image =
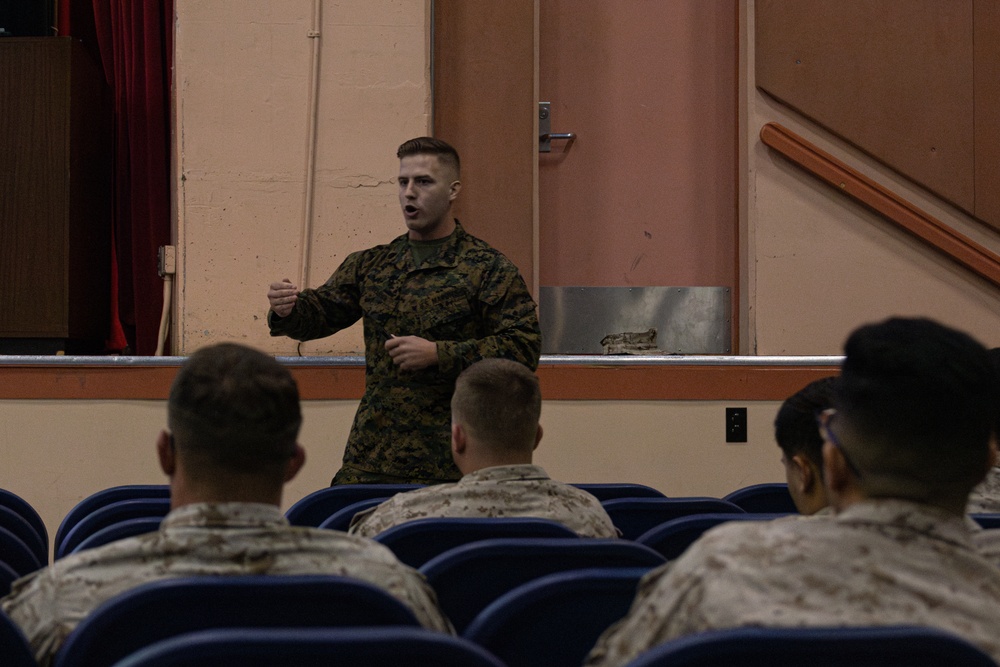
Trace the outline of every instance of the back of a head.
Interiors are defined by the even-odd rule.
[[[844,447],[861,473],[860,485],[868,495],[933,501],[942,499],[957,502],[984,476],[998,388],[986,349],[969,335],[927,319],[893,318],[880,323],[864,326],[852,333],[845,344],[845,357],[835,399],[838,412],[835,419],[843,421]]]
[[[271,357],[259,351],[234,343],[223,343],[200,349],[190,356],[175,378],[168,401],[168,421],[178,453],[193,463],[191,470],[209,475],[219,471],[246,474],[276,475],[280,473],[295,451],[297,438],[302,421],[297,385],[288,370]]]
[[[443,140],[431,137],[418,137],[405,142],[398,147],[397,154],[398,159],[414,155],[436,155],[440,162],[451,167],[454,171],[456,179],[460,176],[460,159],[456,149]]]
[[[775,439],[788,460],[798,454],[804,455],[822,471],[822,449],[823,441],[817,426],[817,414],[832,406],[837,377],[829,377],[813,381],[786,399],[780,407],[775,419]]]
[[[475,363],[459,375],[452,401],[452,420],[461,424],[476,442],[490,448],[495,455],[530,455],[535,445],[541,409],[541,394],[537,376],[523,364],[506,359],[488,358]]]

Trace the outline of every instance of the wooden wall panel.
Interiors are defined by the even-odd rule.
[[[975,76],[975,215],[1000,231],[1000,4],[995,0],[975,0],[974,12]]]
[[[535,80],[536,0],[505,0],[501,2],[469,2],[465,0],[434,0],[433,67],[434,135],[453,144],[461,155],[463,188],[454,209],[466,230],[496,246],[518,266],[530,289],[534,286],[535,203],[534,192],[537,169],[537,98]]]
[[[758,87],[824,126],[896,170],[971,213],[977,209],[974,193],[973,61],[973,0],[853,0],[844,3],[825,0],[756,0],[756,78]]]
[[[70,350],[100,351],[109,327],[111,212],[111,106],[102,73],[79,42],[66,37],[0,39],[0,287],[0,337],[19,339],[67,339]]]

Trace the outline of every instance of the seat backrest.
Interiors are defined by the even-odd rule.
[[[464,631],[463,636],[487,649],[508,665],[522,667],[579,667],[602,632],[625,615],[633,601],[640,578],[651,568],[595,568],[568,571],[544,576],[525,583],[502,595],[480,612]]]
[[[148,497],[116,501],[97,508],[77,521],[75,526],[66,533],[62,541],[56,544],[54,550],[55,559],[59,559],[70,553],[89,536],[106,527],[125,520],[136,518],[163,518],[170,512],[170,498]]]
[[[10,591],[12,583],[17,580],[20,576],[12,567],[2,560],[0,560],[0,598],[6,596]]]
[[[387,498],[397,493],[424,487],[420,484],[351,484],[327,487],[311,493],[295,503],[286,511],[286,517],[292,525],[318,527],[321,523],[339,510],[358,501],[373,498]]]
[[[108,544],[115,541],[152,532],[158,531],[163,520],[159,517],[139,517],[118,522],[100,529],[90,535],[74,547],[71,553],[76,553]]]
[[[387,592],[364,581],[330,575],[202,577],[166,579],[139,586],[105,602],[84,619],[68,637],[56,658],[56,667],[106,667],[145,645],[187,632],[223,627],[325,627],[375,625],[418,625],[413,612]]]
[[[104,489],[88,496],[75,505],[65,516],[58,527],[54,541],[54,545],[60,545],[68,532],[73,529],[78,521],[100,507],[117,501],[142,498],[170,498],[170,492],[169,485],[164,484],[150,485],[123,485]]]
[[[676,559],[707,530],[723,523],[731,521],[764,521],[782,517],[789,514],[739,513],[730,513],[726,514],[699,514],[680,517],[667,521],[652,528],[634,540],[655,550],[668,560]]]
[[[799,513],[788,489],[787,483],[763,483],[744,487],[728,494],[723,499],[738,506],[746,512],[757,513]]]
[[[573,486],[589,493],[601,501],[619,498],[642,497],[667,497],[662,492],[650,486],[634,483],[574,483]]]
[[[419,569],[436,592],[441,608],[460,634],[478,613],[503,594],[528,581],[556,572],[595,567],[654,567],[665,562],[662,556],[645,546],[624,540],[607,539],[521,538],[496,538],[471,543],[453,548],[433,558]]]
[[[378,505],[388,500],[388,497],[374,497],[357,501],[346,506],[338,510],[324,520],[319,524],[319,528],[342,531],[347,531],[354,517],[357,513]]]
[[[968,516],[973,519],[978,525],[984,529],[995,529],[1000,528],[1000,513],[972,513]]]
[[[740,513],[744,511],[737,506],[722,499],[705,497],[681,497],[679,498],[625,498],[608,500],[601,503],[615,525],[622,533],[623,538],[633,540],[655,526],[668,520],[693,514],[722,513]]]
[[[239,665],[243,667],[272,667],[280,665],[293,665],[297,667],[328,667],[332,665],[360,665],[374,667],[505,667],[499,660],[474,643],[452,636],[419,628],[403,627],[365,627],[358,628],[219,629],[186,634],[162,641],[136,652],[119,663],[116,667],[218,667],[222,665]]]
[[[16,510],[0,505],[0,527],[6,528],[22,540],[33,552],[42,564],[48,564],[48,547],[47,538],[38,532],[33,525]]]
[[[859,665],[873,665],[887,667],[996,667],[996,663],[984,652],[959,637],[933,628],[921,627],[888,626],[882,627],[798,628],[741,628],[708,632],[673,640],[652,649],[628,663],[628,667],[768,667],[775,665],[808,665],[812,667],[855,667]]]
[[[22,540],[10,531],[5,528],[0,527],[0,562],[5,563],[21,577],[41,568],[43,564],[31,548]]]
[[[511,517],[507,518],[449,518],[438,517],[413,520],[390,528],[375,536],[375,540],[390,548],[400,561],[412,567],[418,568],[434,557],[456,546],[484,539],[507,537],[524,537],[579,538],[577,534],[562,524],[548,519]]]
[[[33,526],[38,534],[42,536],[44,544],[48,545],[48,536],[47,529],[41,517],[35,508],[22,498],[11,491],[4,489],[0,489],[0,506],[7,507],[17,512]]]
[[[26,638],[18,626],[4,613],[0,610],[0,656],[4,667],[37,667],[33,653]]]

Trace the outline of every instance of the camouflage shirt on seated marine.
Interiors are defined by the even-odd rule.
[[[331,335],[363,318],[367,382],[345,450],[344,464],[358,469],[421,480],[453,481],[461,476],[450,454],[450,402],[457,374],[473,363],[487,357],[502,357],[520,362],[535,370],[541,352],[541,336],[534,302],[516,267],[501,252],[465,232],[456,220],[456,229],[438,251],[415,266],[407,234],[387,244],[351,254],[322,287],[300,291],[295,309],[285,319],[268,312],[271,333],[305,341]],[[391,336],[418,336],[437,343],[439,365],[417,371],[402,371],[395,365],[383,346]]]
[[[709,530],[678,559],[645,575],[628,614],[602,635],[585,664],[593,666],[624,665],[644,651],[675,638],[704,631],[746,626],[783,627],[915,625],[938,628],[958,635],[1000,660],[1000,570],[975,550],[968,525],[962,517],[928,505],[893,499],[869,500],[854,503],[836,515],[782,518],[767,522],[730,522]]]
[[[616,538],[619,533],[596,497],[570,485],[551,480],[542,468],[536,465],[524,464],[489,467],[467,474],[456,483],[439,485],[397,494],[379,506],[356,515],[350,529],[351,534],[371,537],[393,526],[416,519],[432,517],[474,518],[479,517],[530,517],[548,519],[561,523],[583,537]]]
[[[390,593],[412,610],[423,627],[451,633],[451,627],[438,608],[435,595],[420,573],[399,562],[389,549],[373,541],[330,530],[290,526],[277,506],[253,503],[203,503],[184,506],[169,512],[158,531],[72,554],[15,582],[11,593],[0,602],[0,606],[24,631],[41,666],[48,665],[68,634],[99,604],[124,591],[155,580],[204,575],[274,575],[331,574],[365,580]]]

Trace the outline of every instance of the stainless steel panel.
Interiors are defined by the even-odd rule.
[[[544,354],[603,354],[602,340],[610,334],[645,331],[655,327],[657,349],[666,354],[726,354],[730,352],[731,334],[730,288],[725,287],[540,287],[539,311]]]

